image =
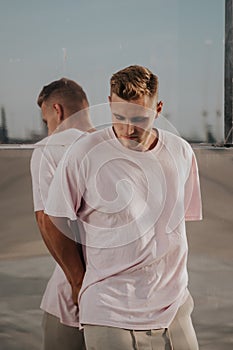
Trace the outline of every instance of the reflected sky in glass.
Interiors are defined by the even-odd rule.
[[[224,37],[224,0],[147,0],[143,2],[138,0],[118,1],[51,0],[51,1],[8,0],[1,2],[0,21],[0,43],[1,47],[0,66],[0,105],[5,107],[10,137],[26,137],[32,130],[41,130],[40,111],[36,104],[37,96],[43,85],[64,76],[78,81],[86,91],[91,105],[107,102],[109,91],[109,81],[112,73],[131,64],[145,65],[160,77],[160,91],[159,96],[164,102],[164,113],[182,136],[188,137],[205,138],[205,125],[209,123],[216,138],[220,139],[223,132],[222,118],[216,116],[218,109],[222,115],[223,103]],[[203,117],[203,110],[207,110],[207,116]]]

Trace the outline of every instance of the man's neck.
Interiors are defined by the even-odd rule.
[[[80,113],[76,113],[78,114],[73,114],[73,115],[65,119],[59,128],[60,130],[58,131],[66,130],[72,128],[78,129],[79,130],[83,132],[92,132],[96,131],[96,130],[89,119],[85,116],[81,116]]]
[[[144,141],[138,145],[138,146],[135,150],[139,151],[144,152],[151,150],[155,147],[158,141],[157,130],[155,129],[151,129]]]
[[[153,137],[150,144],[148,148],[148,150],[152,150],[157,145],[158,141],[158,133],[156,129],[152,129],[151,132],[152,134],[153,132]]]

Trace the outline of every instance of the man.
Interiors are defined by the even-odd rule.
[[[78,300],[80,311],[80,323],[84,330],[87,349],[97,350],[152,349],[170,349],[169,334],[175,350],[188,349],[197,350],[198,346],[190,317],[193,305],[191,297],[187,289],[187,256],[188,250],[185,229],[185,220],[201,220],[201,205],[199,181],[195,156],[189,144],[182,139],[166,131],[153,128],[154,120],[162,110],[162,103],[158,101],[158,78],[146,68],[138,66],[130,66],[114,74],[111,79],[111,93],[109,97],[113,126],[88,136],[72,147],[60,163],[51,185],[45,212],[51,217],[45,217],[44,228],[51,231],[51,237],[62,235],[51,220],[56,224],[63,218],[72,222],[81,221],[84,229],[80,237],[86,260],[86,270]],[[82,276],[77,274],[79,262],[77,260],[75,272],[61,247],[56,245],[57,256],[68,270],[80,280]]]
[[[37,143],[31,159],[31,169],[33,192],[34,208],[38,225],[44,240],[51,253],[54,254],[53,246],[50,243],[50,233],[43,230],[43,226],[44,210],[50,184],[57,166],[64,153],[71,144],[84,136],[86,131],[94,130],[89,117],[88,106],[88,101],[85,93],[81,87],[76,82],[62,77],[62,79],[55,81],[44,87],[40,93],[37,102],[42,111],[43,119],[48,128],[48,137]],[[57,265],[49,282],[42,300],[41,307],[44,311],[43,328],[43,350],[60,349],[85,349],[83,333],[78,330],[78,310],[72,299],[72,292],[71,288],[72,282],[68,274],[67,278],[59,265]],[[75,244],[74,249],[74,253],[77,259],[79,253]]]

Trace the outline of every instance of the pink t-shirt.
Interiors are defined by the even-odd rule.
[[[36,144],[36,148],[33,152],[31,160],[31,164],[32,186],[33,192],[34,212],[44,210],[50,185],[59,162],[71,144],[75,142],[86,134],[76,129],[69,129],[64,131],[56,133],[47,137]],[[49,281],[42,299],[41,308],[45,311],[59,318],[62,323],[72,326],[78,326],[78,311],[72,300],[71,287],[63,271],[57,263],[52,276]]]
[[[84,230],[81,236],[86,258],[86,271],[79,297],[80,317],[80,324],[97,324],[136,330],[153,329],[168,327],[186,298],[188,281],[187,268],[187,257],[188,249],[185,228],[185,220],[200,220],[202,216],[199,180],[195,156],[190,145],[181,138],[163,130],[158,130],[159,138],[157,145],[153,150],[145,152],[134,151],[124,147],[115,136],[111,127],[88,136],[72,147],[60,163],[50,188],[45,212],[54,217],[64,217],[74,221],[81,220]]]

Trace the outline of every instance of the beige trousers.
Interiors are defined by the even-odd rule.
[[[59,322],[61,321],[56,317],[50,314],[45,312],[42,323],[43,333],[43,337],[42,350],[86,350],[85,345],[83,331],[81,331],[75,327],[67,326]]]
[[[172,345],[172,349],[177,350],[198,350],[199,348],[195,331],[192,323],[191,314],[193,310],[194,304],[192,296],[189,294],[188,298],[183,305],[179,308],[177,313],[173,321],[169,327],[168,330],[169,337]]]
[[[167,336],[167,332],[165,329],[157,330],[138,331],[122,329],[113,327],[85,325],[84,328],[84,333],[86,344],[87,350],[150,350],[171,350],[169,339]]]
[[[88,325],[84,325],[84,334],[87,350],[198,350],[198,345],[191,319],[191,315],[193,308],[193,300],[190,294],[186,301],[179,309],[173,321],[168,329],[137,331],[105,326]]]

